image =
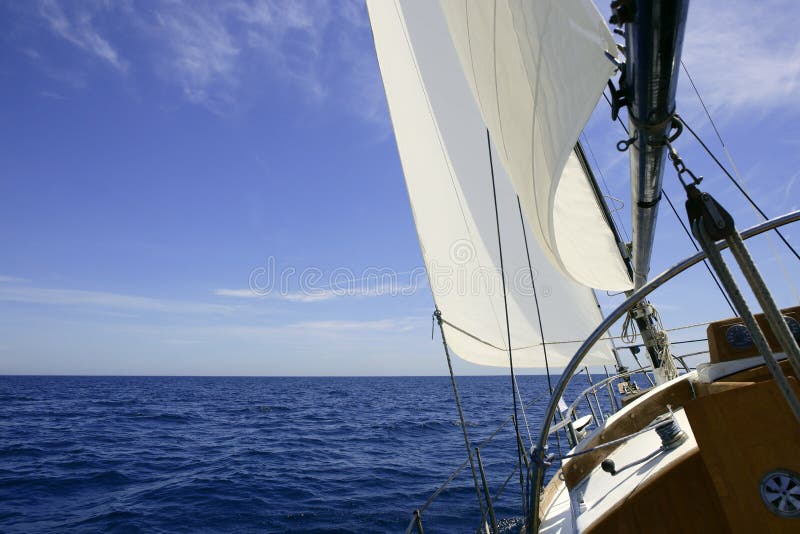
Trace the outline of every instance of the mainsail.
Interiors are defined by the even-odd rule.
[[[369,0],[368,5],[376,48],[411,204],[434,299],[443,317],[448,344],[461,358],[483,365],[508,366],[508,335],[500,270],[500,244],[507,287],[508,319],[514,366],[541,367],[545,364],[542,331],[546,342],[549,365],[565,366],[581,342],[602,318],[592,291],[563,274],[561,262],[550,263],[553,254],[543,249],[523,214],[514,186],[503,164],[505,158],[489,139],[485,123],[447,31],[447,24],[439,5],[428,2]],[[574,152],[567,150],[565,176],[560,179],[568,185],[569,195],[580,199],[560,198],[561,191],[554,191],[553,209],[598,210],[593,225],[606,225],[591,187]],[[599,343],[585,363],[592,364],[613,362],[610,345]],[[531,270],[534,276],[536,299],[531,282]]]

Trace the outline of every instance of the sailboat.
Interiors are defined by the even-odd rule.
[[[800,212],[792,212],[742,231],[681,158],[677,148],[688,127],[676,112],[675,99],[689,0],[614,0],[610,27],[591,0],[439,0],[367,0],[367,5],[388,105],[449,368],[480,517],[479,531],[499,531],[479,451],[472,446],[451,364],[451,353],[476,364],[509,368],[523,500],[520,505],[521,529],[527,533],[616,532],[800,532],[800,348],[800,307],[779,310],[744,241],[800,219]],[[668,334],[647,295],[688,269],[703,262],[735,313],[707,325],[708,361],[692,369],[672,354]],[[620,120],[627,134],[615,147],[630,156],[632,242],[621,239],[579,138],[605,90],[613,120]],[[698,253],[651,277],[650,266],[665,171],[675,172],[686,190],[685,223],[698,245]],[[514,373],[525,368],[561,369],[534,439],[527,446],[521,437],[519,412],[525,407]],[[638,329],[649,362],[640,369],[627,369],[608,329],[623,319],[626,329]],[[595,383],[570,403],[563,395],[577,373],[588,366],[612,366],[617,372]],[[728,248],[763,312],[754,315],[720,250]],[[594,291],[624,293],[625,302],[603,316]],[[416,510],[406,532],[423,532],[423,511]],[[562,433],[570,446],[555,453],[549,445]],[[588,403],[590,414],[578,414],[580,401]],[[651,383],[641,386],[632,377],[638,373]],[[608,395],[604,411],[597,393]]]

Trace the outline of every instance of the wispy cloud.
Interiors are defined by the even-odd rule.
[[[40,14],[44,17],[53,32],[62,38],[108,63],[116,69],[124,72],[127,68],[126,62],[120,58],[118,53],[104,37],[98,32],[93,23],[93,12],[88,6],[97,7],[99,5],[72,3],[68,5],[74,9],[70,15],[63,9],[62,5],[52,0],[42,0],[39,5]]]
[[[26,279],[14,276],[4,275],[0,275],[0,283],[7,283],[22,282],[26,281]]]
[[[264,266],[255,267],[250,273],[248,288],[219,288],[212,290],[213,295],[242,299],[249,299],[266,297],[294,302],[307,303],[325,301],[343,297],[411,296],[429,284],[424,267],[418,267],[405,271],[398,271],[389,267],[370,266],[358,272],[344,267],[339,267],[326,274],[317,267],[308,267],[302,270],[294,267],[285,267],[279,271],[276,266],[276,259],[271,256],[266,259]]]
[[[358,286],[347,288],[330,288],[290,293],[280,296],[285,300],[294,302],[309,303],[324,301],[345,297],[365,298],[387,296],[408,296],[414,294],[419,287],[414,283],[400,285],[393,283],[388,283],[375,286]]]
[[[334,290],[320,290],[319,292],[313,293],[306,293],[302,292],[290,293],[282,296],[283,299],[292,302],[309,303],[325,301],[333,299],[339,296]]]
[[[168,82],[179,84],[186,100],[215,109],[232,105],[238,84],[240,47],[226,26],[224,10],[212,8],[213,4],[205,6],[189,6],[178,2],[161,5],[156,14],[157,34],[167,51],[159,57],[157,69]],[[226,4],[219,2],[218,7],[223,8]]]
[[[76,307],[81,307],[85,306],[124,310],[186,314],[226,314],[233,311],[233,307],[224,305],[173,300],[115,293],[69,289],[44,288],[21,286],[0,286],[0,301],[24,303]]]
[[[217,288],[219,289],[214,289],[212,293],[217,296],[231,297],[238,298],[259,298],[263,297],[253,290],[248,288],[246,289],[235,289]]]
[[[197,339],[182,339],[166,338],[168,339],[163,339],[163,343],[170,345],[182,346],[187,345],[195,345],[203,342]]]
[[[800,87],[800,44],[796,37],[796,22],[800,15],[800,5],[795,2],[783,2],[765,1],[756,3],[732,0],[724,3],[724,10],[719,4],[693,3],[690,10],[684,50],[684,61],[704,96],[722,113],[729,114],[742,109],[769,111],[777,110],[800,111],[796,95]],[[769,31],[753,21],[769,21]]]
[[[283,292],[262,292],[252,288],[232,289],[222,288],[214,289],[212,293],[217,296],[245,299],[251,299],[271,297],[291,302],[308,303],[327,301],[338,298],[349,297],[362,298],[386,296],[409,296],[414,294],[419,287],[420,280],[402,284],[392,282],[376,285],[358,285],[347,287],[310,288],[305,291]]]
[[[230,9],[242,21],[249,24],[247,31],[243,37],[245,44],[259,55],[266,58],[276,75],[293,81],[315,98],[322,99],[328,94],[324,79],[324,61],[332,59],[325,48],[325,38],[328,33],[334,33],[331,23],[334,14],[328,2],[316,0],[301,2],[258,2],[251,5],[239,3]],[[346,31],[351,28],[344,27],[340,29]]]
[[[202,342],[217,338],[251,338],[273,340],[295,341],[301,339],[307,339],[308,334],[347,334],[355,338],[364,333],[381,332],[394,332],[401,333],[429,325],[430,315],[422,316],[405,316],[363,320],[357,319],[323,319],[276,324],[250,324],[237,321],[198,325],[194,324],[169,324],[161,323],[155,324],[127,323],[121,326],[129,331],[154,338],[162,342],[178,345]]]
[[[791,191],[800,176],[800,171],[796,172],[787,180],[783,190],[784,198],[788,200],[794,198],[790,196]]]
[[[345,96],[351,105],[351,111],[367,121],[377,123],[386,122],[385,105],[369,34],[366,12],[362,3],[350,0],[333,5],[326,1],[314,0],[286,2],[257,1],[161,3],[156,10],[157,36],[165,46],[167,52],[161,55],[159,70],[167,83],[179,83],[187,100],[223,114],[252,97],[252,85],[262,85],[264,74],[300,89],[316,103]]]
[[[423,324],[429,318],[411,317],[399,318],[365,321],[338,320],[314,321],[291,324],[287,326],[289,328],[310,331],[316,331],[336,333],[342,332],[365,331],[380,331],[403,332],[411,330]]]
[[[219,115],[228,115],[245,109],[274,90],[276,83],[288,85],[306,95],[314,106],[332,102],[367,122],[388,128],[388,119],[364,3],[356,0],[343,0],[334,4],[323,0],[283,1],[255,0],[229,0],[222,2],[211,0],[158,0],[147,5],[127,2],[58,2],[54,0],[38,0],[37,11],[51,32],[120,72],[153,70],[164,83],[178,88],[184,100],[204,107]],[[50,64],[40,49],[21,46],[43,68]],[[127,51],[132,42],[141,48]],[[124,41],[117,36],[126,34]]]
[[[39,92],[39,96],[46,99],[55,100],[66,100],[66,97],[59,93],[53,91],[43,90]]]

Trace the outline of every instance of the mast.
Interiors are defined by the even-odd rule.
[[[614,118],[624,104],[628,108],[630,139],[619,144],[618,148],[630,150],[631,191],[632,201],[632,262],[635,290],[646,283],[649,272],[659,204],[662,194],[662,185],[668,138],[672,129],[679,67],[689,0],[614,0],[611,5],[612,11],[611,23],[624,27],[626,64],[622,67],[619,91],[612,90],[612,114]],[[661,328],[654,308],[648,301],[644,300],[631,310],[631,314],[638,327],[652,363],[657,384],[671,379],[674,372],[666,336]]]
[[[667,149],[665,142],[672,126],[679,67],[689,0],[615,0],[611,5],[613,14],[610,23],[623,26],[626,46],[625,53],[627,58],[620,84],[620,91],[615,93],[615,110],[627,103],[631,142],[628,147],[631,152],[630,159],[633,239],[632,250],[635,290],[646,282],[649,271],[659,203],[661,198],[663,171]]]

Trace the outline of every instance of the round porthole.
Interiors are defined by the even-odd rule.
[[[769,510],[775,514],[784,517],[800,517],[800,475],[792,471],[785,469],[777,469],[766,474],[762,479],[760,485],[760,492],[762,500]]]

